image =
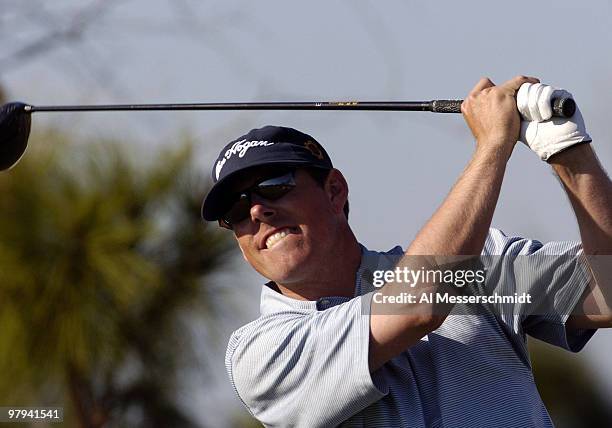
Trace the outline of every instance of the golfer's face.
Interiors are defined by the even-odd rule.
[[[233,225],[234,232],[245,259],[261,274],[267,278],[283,285],[313,280],[321,263],[325,263],[333,236],[332,207],[326,191],[315,182],[306,171],[297,169],[295,173],[295,188],[279,199],[271,201],[252,193],[250,214],[248,218]]]

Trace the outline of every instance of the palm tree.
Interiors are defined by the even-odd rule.
[[[95,427],[110,426],[187,427],[195,424],[174,399],[178,369],[192,363],[189,336],[185,331],[186,319],[195,313],[214,319],[217,297],[206,286],[208,276],[232,257],[227,239],[206,228],[200,219],[199,208],[207,183],[193,171],[190,145],[162,153],[157,159],[145,161],[116,142],[66,142],[67,137],[55,131],[31,140],[29,153],[16,168],[0,176],[0,374],[0,402],[27,405],[65,406],[67,426]]]

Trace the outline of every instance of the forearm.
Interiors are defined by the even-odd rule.
[[[407,250],[406,255],[477,255],[481,253],[498,199],[509,154],[503,151],[484,148],[477,151],[468,165],[441,205],[418,234]]]
[[[580,144],[558,154],[551,158],[550,162],[564,187],[576,216],[584,250],[586,254],[603,254],[612,255],[612,183],[599,162],[590,144]]]
[[[589,144],[581,144],[560,153],[552,158],[550,162],[564,187],[575,213],[579,227],[583,248],[595,279],[584,292],[583,298],[568,321],[569,328],[591,328],[612,327],[612,278],[611,264],[608,260],[612,254],[612,183],[597,159],[594,152]]]
[[[481,253],[499,194],[508,157],[499,150],[479,149],[476,153],[442,204],[419,233],[406,252],[406,256],[400,262],[398,266],[417,271],[425,267],[434,270],[452,269],[461,265],[460,260],[456,257],[426,257],[430,256],[477,255]],[[452,309],[453,305],[426,301],[421,302],[421,295],[435,295],[439,290],[440,284],[423,282],[410,289],[415,298],[414,302],[401,305],[372,304],[370,355],[370,370],[375,370],[388,360],[416,342],[424,335],[438,328]],[[387,283],[381,291],[384,296],[400,295],[406,288],[400,284]],[[446,287],[444,293],[452,293],[456,290]],[[446,262],[446,266],[437,265]]]

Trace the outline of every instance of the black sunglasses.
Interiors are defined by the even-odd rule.
[[[271,177],[264,178],[256,184],[238,193],[232,199],[231,206],[221,217],[218,221],[221,227],[229,229],[233,229],[233,224],[237,223],[244,220],[250,216],[251,202],[251,196],[253,193],[269,201],[274,201],[279,199],[296,187],[294,175],[294,170],[287,172],[278,172]]]

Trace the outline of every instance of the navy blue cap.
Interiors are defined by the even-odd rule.
[[[266,126],[258,129],[253,129],[246,134],[228,143],[222,150],[214,163],[212,170],[213,185],[203,202],[202,209],[202,215],[205,220],[213,221],[219,219],[227,208],[227,197],[228,199],[227,187],[230,180],[240,172],[256,166],[274,165],[294,167],[313,167],[325,169],[333,168],[331,159],[323,148],[313,137],[292,128],[273,126]]]

